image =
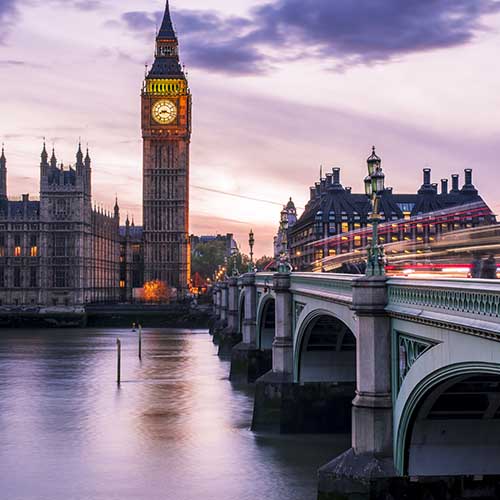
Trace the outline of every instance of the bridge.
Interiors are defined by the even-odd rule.
[[[352,448],[319,470],[319,499],[374,498],[435,498],[467,498],[467,491],[475,498],[498,498],[500,481],[500,284],[494,280],[452,279],[419,280],[319,273],[249,273],[218,284],[214,290],[215,322],[211,331],[222,355],[231,355],[231,380],[240,383],[257,382],[252,429],[282,432],[352,432]]]

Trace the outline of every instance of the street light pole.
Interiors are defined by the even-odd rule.
[[[380,197],[385,188],[385,175],[382,170],[381,160],[376,154],[374,145],[372,155],[367,159],[368,169],[368,175],[365,179],[365,193],[370,198],[372,211],[368,220],[372,225],[372,240],[368,249],[368,253],[366,273],[367,276],[385,276],[384,254],[383,249],[379,244],[379,239],[378,228],[381,218],[379,207],[380,203]]]
[[[255,240],[253,230],[251,230],[249,234],[249,239],[250,255],[249,272],[253,272],[254,270],[253,253],[253,249],[255,242]]]

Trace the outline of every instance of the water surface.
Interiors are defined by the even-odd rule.
[[[316,469],[348,447],[345,439],[328,436],[287,436],[257,435],[249,430],[253,404],[252,389],[232,386],[228,379],[229,364],[218,359],[210,337],[204,332],[150,329],[144,332],[142,362],[137,357],[137,334],[126,330],[91,330],[0,330],[0,498],[7,500],[232,500],[240,499],[293,500],[314,500],[316,496]],[[122,382],[119,388],[116,384],[116,337],[122,339]]]

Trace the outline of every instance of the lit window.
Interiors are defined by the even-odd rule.
[[[345,222],[344,221],[341,225],[341,232],[348,232],[349,230],[349,224]]]
[[[14,249],[14,256],[16,257],[20,257],[21,255],[21,248],[20,246],[16,246]]]
[[[30,256],[33,257],[37,257],[38,253],[38,251],[37,246],[32,246],[30,250]]]
[[[398,237],[396,236],[392,236],[392,238],[391,238],[393,242],[394,242],[398,241]]]
[[[404,219],[408,220],[409,219],[411,218],[411,212],[403,212]]]
[[[120,288],[125,288],[125,280],[120,280]]]
[[[356,247],[362,246],[361,245],[361,237],[359,236],[355,236],[354,239],[354,243]]]

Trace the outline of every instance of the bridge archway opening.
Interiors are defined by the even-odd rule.
[[[303,336],[299,354],[298,377],[299,382],[323,382],[356,383],[356,339],[351,330],[340,320],[327,314],[323,314],[311,320],[307,326]]]
[[[482,475],[497,474],[500,470],[500,374],[478,373],[453,377],[428,390],[416,405],[406,436],[405,451],[405,473],[411,476],[427,476]]]
[[[259,336],[259,346],[261,350],[271,350],[274,339],[275,331],[275,299],[269,297],[266,301],[263,307],[260,321]]]

